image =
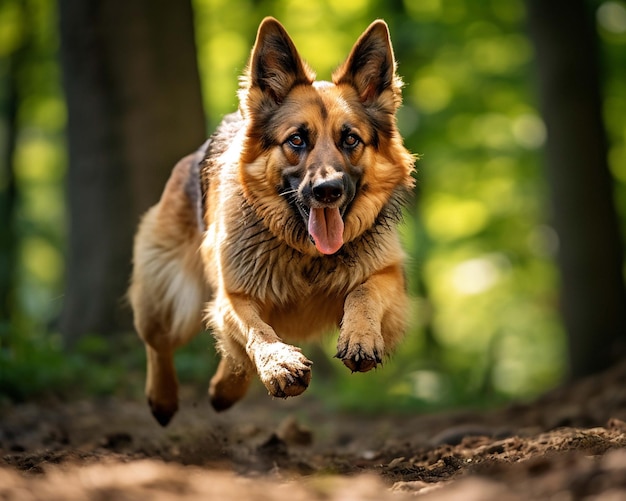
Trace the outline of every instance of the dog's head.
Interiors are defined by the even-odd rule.
[[[404,147],[396,126],[395,112],[401,103],[401,82],[395,71],[395,62],[387,25],[382,21],[375,21],[359,38],[345,62],[333,73],[332,82],[316,82],[314,73],[300,57],[292,41],[280,23],[272,18],[266,18],[260,25],[246,74],[242,79],[240,94],[241,111],[246,123],[246,136],[240,167],[240,178],[246,198],[273,233],[302,252],[313,254],[334,254],[346,243],[358,237],[374,225],[381,211],[399,189],[411,189],[414,158]]]

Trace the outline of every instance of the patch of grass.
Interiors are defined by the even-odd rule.
[[[6,399],[20,401],[45,395],[53,395],[63,398],[72,398],[87,395],[105,395],[114,393],[118,388],[123,388],[132,393],[137,381],[133,376],[136,372],[138,358],[133,350],[112,350],[105,340],[96,336],[85,336],[73,350],[64,350],[59,335],[39,335],[35,340],[22,340],[0,350],[0,395]]]
[[[143,393],[145,373],[145,352],[142,343],[133,332],[108,338],[95,335],[86,335],[70,350],[63,348],[60,336],[55,334],[41,334],[32,339],[21,339],[6,347],[0,348],[0,400],[22,401],[47,395],[52,395],[62,398],[77,398],[87,396],[121,395],[131,397],[140,397]],[[176,353],[175,359],[180,383],[195,383],[208,382],[217,362],[211,341],[206,334],[201,334]]]

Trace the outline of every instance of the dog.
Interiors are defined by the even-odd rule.
[[[339,327],[336,356],[353,372],[365,372],[376,367],[392,352],[406,330],[408,301],[404,272],[404,256],[397,230],[403,207],[413,188],[415,156],[406,149],[395,122],[402,88],[386,23],[380,19],[372,23],[358,39],[344,63],[332,74],[332,82],[320,81],[298,53],[284,27],[272,17],[262,20],[239,91],[239,111],[227,116],[204,146],[175,165],[159,202],[142,217],[134,240],[132,277],[128,295],[133,311],[135,327],[147,351],[146,395],[153,415],[164,427],[178,410],[177,381],[173,360],[174,351],[207,326],[213,333],[221,359],[209,387],[210,402],[217,411],[226,410],[245,395],[255,371],[271,396],[284,398],[301,394],[310,384],[312,364],[300,349],[285,342],[312,339]]]

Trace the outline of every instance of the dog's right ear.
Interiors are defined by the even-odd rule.
[[[260,24],[248,67],[241,81],[240,100],[245,110],[250,107],[258,109],[259,104],[263,109],[268,105],[274,107],[282,102],[291,89],[296,85],[302,84],[309,85],[314,81],[315,75],[305,62],[300,57],[293,42],[282,25],[275,19],[267,16]]]

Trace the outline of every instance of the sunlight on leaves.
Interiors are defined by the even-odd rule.
[[[444,380],[440,372],[429,370],[419,370],[411,373],[409,376],[411,384],[410,389],[412,395],[417,398],[429,402],[438,402],[445,398],[448,391]]]
[[[329,0],[329,5],[333,12],[335,14],[342,17],[349,18],[356,16],[362,16],[369,4],[368,0],[351,0],[349,3],[344,0]]]
[[[31,125],[49,131],[57,131],[65,127],[66,121],[66,110],[65,103],[60,96],[40,95],[38,96],[32,96],[24,100],[21,111],[22,119],[28,120]]]
[[[472,131],[473,135],[480,143],[489,148],[498,149],[505,149],[511,147],[514,142],[511,125],[511,120],[505,115],[501,113],[484,113],[476,117],[472,122]]]
[[[523,22],[525,13],[524,5],[522,0],[508,0],[504,2],[500,0],[490,0],[490,6],[494,14],[502,21],[510,23],[514,23]]]
[[[16,177],[22,182],[29,183],[47,181],[59,181],[64,173],[63,164],[64,155],[58,144],[41,135],[36,135],[32,134],[22,138],[16,155],[15,164]]]
[[[439,111],[446,107],[450,103],[452,96],[452,89],[446,80],[440,77],[433,75],[430,75],[419,78],[413,82],[411,89],[411,94],[415,103],[420,110],[427,113],[434,113]]]
[[[499,74],[505,74],[528,61],[531,55],[530,45],[524,37],[517,35],[509,35],[507,36],[497,36],[480,38],[476,38],[470,41],[466,46],[466,53],[474,65],[478,70],[486,73]]]
[[[405,0],[404,4],[410,16],[415,19],[420,21],[436,19],[440,16],[442,9],[442,0],[423,0],[417,1],[409,0]]]
[[[451,273],[451,280],[453,288],[461,294],[468,295],[479,294],[488,290],[498,283],[505,271],[510,265],[506,257],[500,254],[495,254],[474,258],[460,263],[455,266]]]
[[[17,1],[4,1],[0,6],[0,57],[6,57],[18,48],[23,38],[23,24],[22,11]]]
[[[197,48],[202,60],[201,69],[214,77],[203,79],[203,95],[209,109],[215,111],[213,115],[217,118],[234,111],[237,106],[237,98],[236,93],[238,86],[238,77],[243,71],[248,55],[249,48],[246,41],[239,33],[231,31],[220,31]]]
[[[626,145],[615,146],[609,149],[609,164],[612,174],[618,179],[626,183]]]
[[[37,280],[48,285],[53,285],[59,282],[63,268],[63,262],[62,257],[58,249],[53,246],[50,242],[42,238],[37,237],[33,237],[24,240],[22,244],[23,262],[27,272]]]
[[[489,219],[488,210],[481,201],[469,199],[462,199],[451,195],[439,194],[424,202],[424,209],[425,225],[430,235],[437,240],[449,241],[473,235],[485,228]]]
[[[298,47],[303,58],[313,67],[316,72],[318,80],[330,80],[331,74],[334,69],[340,65],[347,56],[350,49],[352,40],[341,33],[333,31],[322,31],[316,30],[307,37],[303,37]]]
[[[601,4],[597,11],[597,20],[601,27],[610,32],[618,34],[626,33],[626,7],[622,2],[612,1],[608,1]]]
[[[512,132],[516,142],[521,146],[530,149],[537,149],[544,145],[547,133],[543,121],[536,114],[523,114],[514,119],[512,123]]]
[[[563,357],[559,354],[566,349],[565,338],[562,329],[548,321],[540,310],[531,311],[527,321],[515,327],[505,330],[498,340],[492,378],[495,388],[505,394],[525,396],[534,394],[543,384],[544,380],[553,380],[561,373],[565,371]],[[548,338],[542,338],[537,329],[530,326],[534,325],[551,334]],[[533,363],[533,370],[528,370],[529,363]]]

